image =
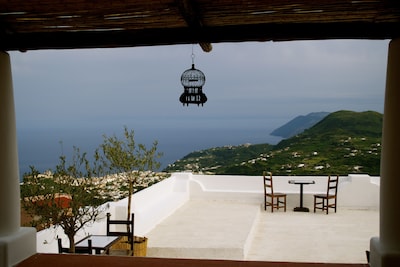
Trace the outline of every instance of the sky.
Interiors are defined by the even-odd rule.
[[[347,110],[360,111],[373,110],[383,113],[388,41],[354,40],[329,40],[323,41],[262,42],[226,43],[213,44],[211,53],[204,53],[198,45],[181,45],[104,49],[50,50],[19,52],[10,52],[11,59],[17,122],[17,129],[32,131],[39,129],[96,129],[110,135],[110,129],[122,129],[125,124],[136,131],[148,132],[155,139],[160,139],[165,131],[171,131],[189,128],[193,130],[216,129],[230,133],[236,129],[263,129],[274,130],[299,115],[305,115],[311,112]],[[202,108],[195,105],[184,107],[178,100],[184,89],[180,82],[180,76],[192,63],[193,50],[195,67],[205,73],[206,79],[203,91],[209,99]]]

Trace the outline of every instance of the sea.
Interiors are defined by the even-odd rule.
[[[160,171],[177,160],[194,151],[216,147],[220,147],[230,145],[239,145],[248,143],[253,144],[261,144],[265,143],[276,144],[283,138],[269,135],[275,129],[266,129],[265,127],[229,128],[212,128],[208,129],[202,128],[174,128],[160,129],[155,128],[135,130],[135,139],[136,143],[144,144],[149,148],[155,140],[158,142],[157,151],[162,152],[163,156],[159,160],[161,167],[156,171]],[[47,128],[27,128],[17,129],[20,180],[24,176],[22,175],[30,171],[30,166],[33,166],[41,172],[48,170],[54,170],[59,161],[60,155],[66,155],[67,161],[71,159],[73,147],[79,148],[81,152],[86,152],[90,158],[96,148],[103,142],[104,135],[109,136],[115,135],[122,138],[122,129],[119,134],[111,129],[103,129],[77,128],[73,129]]]

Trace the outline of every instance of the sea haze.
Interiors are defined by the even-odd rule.
[[[283,138],[268,135],[274,129],[266,129],[262,127],[256,128],[212,128],[208,129],[204,128],[196,129],[175,127],[177,128],[158,129],[156,128],[135,130],[135,138],[136,142],[146,144],[149,148],[154,140],[158,140],[158,151],[163,153],[163,157],[160,159],[161,165],[160,170],[191,152],[218,146],[233,145],[238,145],[246,143],[258,144],[263,143],[276,144]],[[81,151],[92,155],[94,151],[102,142],[104,133],[109,136],[114,134],[121,136],[122,130],[115,132],[111,129],[49,129],[42,128],[38,129],[18,129],[18,140],[19,166],[20,176],[29,171],[29,166],[33,166],[41,172],[50,169],[54,169],[59,160],[60,155],[65,154],[68,160],[71,156],[74,146],[78,147]]]

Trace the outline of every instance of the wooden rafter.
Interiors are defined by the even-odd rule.
[[[184,19],[188,25],[190,29],[194,31],[196,35],[203,35],[203,24],[200,12],[195,1],[193,0],[177,0],[178,6],[181,14]],[[199,42],[200,47],[202,48],[204,52],[209,52],[213,49],[211,43],[205,42]]]

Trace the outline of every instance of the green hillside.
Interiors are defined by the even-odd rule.
[[[305,130],[313,126],[320,121],[330,113],[328,112],[312,112],[314,113],[310,113],[307,115],[302,115],[298,116],[287,123],[271,132],[271,135],[275,136],[279,136],[285,138],[289,138],[301,133]]]
[[[189,170],[195,172],[222,174],[231,174],[259,175],[265,170],[271,171],[276,175],[324,175],[333,174],[346,175],[350,173],[366,173],[372,175],[379,175],[383,114],[371,111],[363,112],[339,111],[330,114],[318,123],[297,136],[282,141],[274,146],[267,144],[220,147],[194,152],[188,155],[167,167],[165,171],[182,171]]]

